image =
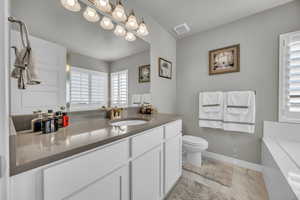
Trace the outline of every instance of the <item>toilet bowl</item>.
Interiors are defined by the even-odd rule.
[[[183,150],[186,155],[186,162],[192,164],[192,165],[201,166],[202,164],[202,152],[206,150],[208,147],[208,142],[204,139],[200,137],[187,135],[184,135],[183,138]]]

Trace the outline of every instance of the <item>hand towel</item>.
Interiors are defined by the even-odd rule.
[[[14,65],[15,67],[11,74],[12,77],[18,79],[18,88],[21,89],[26,89],[26,84],[30,85],[34,85],[39,84],[42,82],[38,79],[38,75],[32,51],[30,44],[28,31],[26,26],[24,22],[19,21],[18,22],[20,29],[20,34],[22,43],[22,47],[19,51],[16,47],[11,47],[14,49],[16,58],[15,59],[15,63]],[[14,21],[12,22],[16,22],[18,21],[11,19]],[[24,36],[25,35],[26,42],[25,43]]]
[[[141,104],[141,95],[137,94],[133,94],[135,95],[132,95],[132,105],[135,106],[140,106]]]
[[[223,101],[223,97],[222,92],[204,92],[202,95],[202,103],[203,111],[206,112],[220,112],[221,108],[222,109],[224,108],[219,105],[221,105]]]
[[[251,91],[234,91],[232,92],[228,92],[227,95],[227,104],[226,106],[227,112],[234,114],[246,114],[249,110],[251,98]]]
[[[223,121],[222,123],[223,117],[223,93],[221,92],[201,92],[199,95],[199,126],[202,127],[213,128],[222,129],[223,127]]]
[[[242,91],[238,92],[227,92],[226,94],[224,110],[224,125],[223,123],[224,130],[229,131],[243,132],[250,133],[254,133],[255,129],[255,118],[256,110],[255,93],[252,91]]]
[[[145,104],[151,104],[152,100],[151,98],[151,94],[147,93],[148,94],[143,94],[142,97],[142,103]]]

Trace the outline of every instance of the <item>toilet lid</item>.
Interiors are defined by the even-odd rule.
[[[208,142],[204,139],[200,137],[187,135],[184,135],[183,138],[183,143],[184,143],[188,144],[193,145],[208,146]]]

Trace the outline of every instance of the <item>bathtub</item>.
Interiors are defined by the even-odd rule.
[[[267,188],[269,195],[270,200],[300,200],[300,124],[290,124],[274,122],[264,122],[264,135],[262,145],[262,158],[263,172],[264,178]]]

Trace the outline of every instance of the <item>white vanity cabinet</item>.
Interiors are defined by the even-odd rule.
[[[159,200],[163,199],[174,185],[181,175],[181,161],[182,157],[181,148],[181,139],[182,135],[181,130],[181,119],[164,125],[109,144],[87,152],[38,168],[11,177],[11,200],[97,200],[101,199],[106,200]]]
[[[162,198],[162,183],[163,179],[162,174],[162,147],[157,147],[138,158],[132,161],[131,176],[131,183],[132,187],[131,190],[132,200],[158,200]]]
[[[174,184],[182,174],[182,155],[181,157],[182,151],[182,146],[181,148],[182,143],[181,134],[179,135],[166,141],[164,145],[164,178],[165,182],[164,187],[165,194],[172,188]]]
[[[127,166],[120,168],[112,173],[107,175],[103,178],[85,187],[85,188],[69,197],[70,198],[65,198],[65,200],[97,200],[101,199],[114,200],[129,200],[129,179],[128,174],[129,176],[129,170]]]

